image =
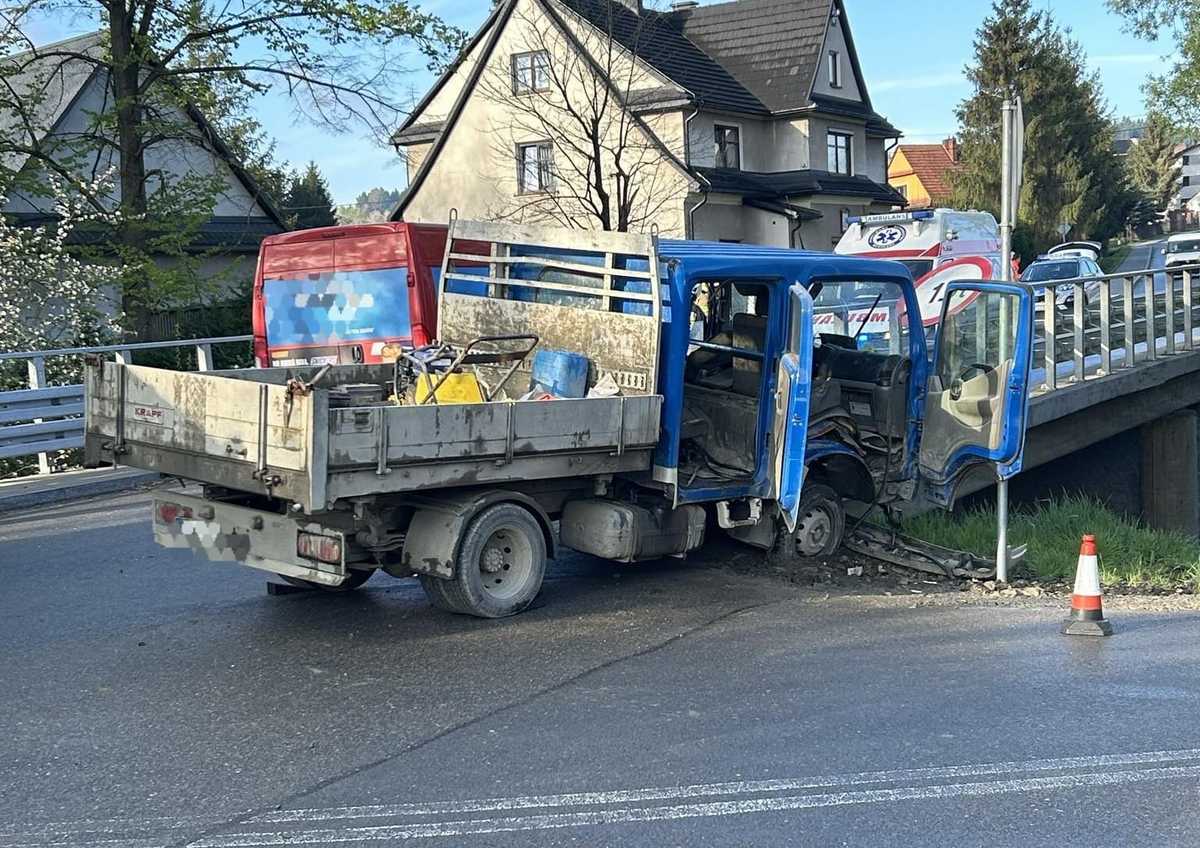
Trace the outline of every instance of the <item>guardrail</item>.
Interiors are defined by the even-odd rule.
[[[0,459],[37,454],[40,473],[49,473],[48,452],[83,446],[84,389],[82,385],[47,386],[45,360],[56,357],[72,357],[90,354],[112,354],[118,362],[127,363],[134,351],[194,347],[198,371],[212,370],[214,346],[233,343],[246,343],[252,340],[251,335],[243,335],[158,342],[143,342],[89,347],[53,349],[25,352],[0,353],[0,361],[25,361],[27,366],[28,389],[0,392]]]
[[[1032,284],[1041,290],[1034,339],[1034,365],[1031,382],[1039,394],[1058,390],[1163,357],[1200,348],[1200,313],[1200,294],[1196,287],[1200,280],[1200,264],[1165,269],[1150,269],[1133,273],[1119,273]]]

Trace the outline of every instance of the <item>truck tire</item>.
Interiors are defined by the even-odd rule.
[[[284,575],[279,575],[285,582],[298,587],[318,590],[329,593],[344,593],[358,588],[367,582],[373,574],[375,569],[349,569],[346,578],[340,585],[334,586],[327,585],[295,577]]]
[[[841,546],[845,529],[845,511],[839,495],[831,487],[818,483],[804,485],[799,505],[796,527],[791,539],[796,555],[807,558],[829,556]]]
[[[494,504],[482,510],[468,525],[459,545],[454,575],[450,580],[422,575],[421,582],[432,604],[447,611],[484,618],[499,618],[513,615],[527,608],[540,592],[545,573],[547,552],[542,528],[536,518],[524,507],[508,502]]]

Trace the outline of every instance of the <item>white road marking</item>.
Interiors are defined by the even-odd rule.
[[[1140,770],[1018,779],[970,783],[906,787],[638,808],[623,808],[514,817],[266,833],[237,833],[210,837],[189,844],[189,848],[247,848],[291,844],[327,844],[349,842],[435,838],[508,832],[739,815],[912,800],[975,797],[1025,792],[1122,785],[1162,780],[1200,778],[1200,766],[1176,766]]]
[[[1200,778],[1200,748],[849,773],[803,778],[741,781],[596,792],[565,793],[458,801],[271,811],[238,823],[233,830],[187,843],[194,848],[251,848],[261,846],[412,839],[773,812],[845,805],[989,795]],[[183,816],[53,822],[0,829],[0,848],[55,848],[59,846],[107,848],[150,848],[180,839],[180,829],[198,830],[216,823],[214,819]],[[452,816],[451,820],[414,820],[371,825],[355,824],[365,819],[439,816]],[[523,811],[529,814],[471,817],[471,813]],[[297,829],[255,830],[270,825],[298,824]],[[1059,775],[1021,777],[1017,775],[1051,771],[1069,771]],[[311,827],[315,822],[342,822],[341,826]],[[1006,776],[998,780],[971,780],[988,775]],[[811,792],[843,786],[852,791]],[[903,785],[856,789],[885,783]]]
[[[465,813],[570,806],[601,805],[662,800],[683,800],[707,796],[738,795],[891,782],[915,781],[1074,769],[1095,769],[1114,766],[1183,762],[1200,759],[1200,749],[1075,757],[877,771],[794,779],[775,779],[608,791],[522,796],[458,801],[352,806],[312,809],[287,809],[268,812],[247,820],[253,823],[278,823]]]

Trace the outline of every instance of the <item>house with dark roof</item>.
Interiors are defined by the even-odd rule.
[[[887,183],[887,149],[901,133],[873,109],[842,0],[746,0],[702,5],[684,0],[663,11],[644,8],[639,0],[507,0],[497,6],[464,50],[394,134],[393,141],[408,166],[409,187],[392,217],[412,221],[444,221],[452,208],[462,217],[495,217],[600,228],[597,209],[629,205],[608,228],[651,229],[670,235],[830,250],[852,216],[904,206],[904,198]],[[597,129],[590,138],[567,129],[577,121]]]
[[[931,208],[950,205],[952,197],[951,174],[961,166],[957,140],[952,137],[936,144],[902,144],[895,149],[888,167],[888,181],[907,201],[911,208]]]
[[[116,146],[103,140],[88,142],[95,134],[95,116],[113,108],[113,98],[103,58],[104,34],[97,31],[3,58],[16,72],[6,76],[6,90],[0,94],[0,136],[12,143],[0,146],[0,164],[7,173],[29,177],[8,187],[2,211],[12,220],[34,225],[54,219],[54,201],[49,192],[20,189],[20,185],[45,185],[44,167],[30,151],[72,145],[72,156],[61,159],[82,179],[89,180],[117,166]],[[190,130],[179,137],[150,143],[145,154],[147,173],[161,175],[169,184],[174,176],[216,176],[220,186],[212,216],[202,223],[190,249],[202,256],[201,273],[229,280],[232,285],[250,284],[259,245],[264,237],[288,229],[271,200],[231,152],[202,113],[194,107],[186,107],[175,119]],[[114,206],[120,201],[120,182],[114,177],[112,189]],[[77,240],[96,236],[76,232]]]

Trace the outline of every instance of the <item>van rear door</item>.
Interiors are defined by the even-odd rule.
[[[406,235],[400,224],[328,228],[264,241],[255,292],[256,331],[264,337],[265,362],[260,365],[284,366],[365,363],[379,363],[391,347],[412,345],[412,287],[416,282],[410,278]]]

